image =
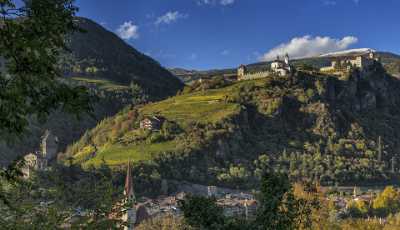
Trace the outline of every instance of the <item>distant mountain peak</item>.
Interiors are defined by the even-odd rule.
[[[320,55],[319,57],[323,57],[338,56],[350,55],[359,54],[363,54],[368,53],[372,51],[372,52],[376,52],[376,50],[369,48],[358,48],[356,49],[351,49],[340,51],[328,53]]]

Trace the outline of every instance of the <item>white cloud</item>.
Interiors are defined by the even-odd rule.
[[[124,22],[122,25],[121,24],[117,30],[117,33],[121,38],[126,40],[135,39],[139,38],[139,32],[138,34],[139,27],[136,25],[131,21],[126,21],[128,22]]]
[[[214,5],[219,4],[223,6],[226,6],[231,5],[235,3],[235,0],[196,0],[197,4],[200,5]]]
[[[187,18],[188,16],[187,14],[183,14],[177,11],[171,12],[173,11],[170,11],[165,14],[157,18],[156,22],[155,23],[156,25],[165,24],[170,24],[177,21],[177,20]]]
[[[196,53],[192,53],[189,57],[189,60],[193,60],[191,61],[197,60],[198,56]]]
[[[334,0],[323,0],[323,4],[327,6],[334,6],[338,3]]]
[[[228,5],[234,4],[235,0],[221,0],[220,3],[220,4],[225,6]]]
[[[307,35],[302,37],[296,37],[287,43],[283,43],[272,49],[263,55],[260,59],[266,61],[272,60],[278,55],[283,55],[287,53],[294,58],[309,57],[319,55],[325,53],[338,51],[347,49],[350,46],[358,42],[358,38],[351,36],[347,36],[340,39],[333,38],[325,36],[325,37],[318,36],[314,37]]]
[[[230,50],[226,50],[228,49],[221,51],[221,53],[219,53],[223,56],[228,56],[230,54]]]

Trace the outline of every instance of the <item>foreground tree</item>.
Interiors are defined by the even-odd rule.
[[[0,134],[22,134],[27,127],[29,118],[45,119],[51,111],[58,109],[77,114],[83,111],[91,111],[87,90],[83,87],[72,87],[60,80],[61,72],[58,63],[60,56],[67,51],[67,35],[79,30],[73,19],[77,9],[73,4],[73,0],[25,0],[20,7],[16,6],[15,1],[9,0],[0,0],[0,57],[5,59],[7,70],[0,73]]]
[[[217,205],[215,199],[211,198],[196,196],[189,196],[179,204],[184,214],[185,221],[191,226],[201,229],[223,229],[225,221],[222,208]]]
[[[246,220],[239,218],[224,217],[222,208],[218,206],[213,198],[209,198],[189,196],[179,204],[184,214],[184,222],[197,229],[225,229],[229,230],[240,229],[281,230],[300,229],[310,229],[312,226],[312,208],[317,206],[315,199],[309,200],[294,197],[293,189],[287,175],[266,170],[263,174],[261,182],[261,190],[259,194],[259,204],[255,219]]]
[[[311,227],[311,211],[305,200],[296,198],[293,193],[293,188],[286,174],[271,172],[273,171],[266,170],[263,175],[261,181],[261,190],[259,198],[260,205],[258,209],[257,216],[254,225],[255,229],[261,229],[265,230],[269,229],[274,230],[282,230],[303,228],[307,228]]]
[[[66,46],[68,34],[80,31],[75,23],[74,18],[77,9],[73,4],[73,0],[26,0],[22,1],[6,0],[0,0],[0,58],[5,61],[6,65],[0,72],[0,139],[12,139],[21,135],[25,132],[30,119],[45,120],[52,111],[60,109],[66,112],[78,115],[82,112],[90,112],[92,108],[89,95],[87,89],[83,87],[72,87],[62,80],[59,62],[60,56],[69,50]],[[2,218],[0,225],[9,229],[20,229],[29,228],[28,222],[42,229],[54,229],[63,218],[64,213],[51,209],[44,209],[39,207],[30,199],[31,185],[20,180],[21,174],[20,169],[25,162],[19,159],[6,169],[0,169],[0,210]]]

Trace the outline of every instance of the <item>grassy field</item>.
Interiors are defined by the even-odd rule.
[[[105,146],[92,158],[84,162],[84,166],[93,165],[98,166],[103,162],[103,158],[107,165],[114,166],[124,164],[130,160],[134,162],[151,160],[158,154],[168,151],[176,149],[176,142],[172,140],[160,143],[147,144],[133,145],[129,146],[117,145],[113,145]],[[84,153],[80,153],[75,156],[75,161],[77,162],[82,161],[86,157]]]
[[[98,88],[109,91],[122,90],[128,90],[129,88],[129,86],[118,84],[120,83],[113,82],[109,80],[100,79],[92,78],[76,77],[74,77],[70,79],[87,84],[95,84]]]
[[[257,80],[238,82],[226,87],[218,89],[214,89],[176,96],[159,102],[148,104],[139,109],[139,113],[143,116],[159,115],[164,117],[169,121],[175,121],[184,131],[191,123],[214,124],[231,117],[238,115],[241,111],[241,104],[230,102],[226,99],[236,94],[241,86],[252,85],[260,86],[265,85],[265,79]],[[96,154],[93,146],[86,146],[74,154],[74,162],[86,165],[100,165],[103,159],[109,165],[114,166],[126,163],[129,159],[136,161],[145,161],[153,159],[156,155],[165,152],[172,152],[177,150],[177,145],[176,140],[171,140],[158,143],[150,143],[146,141],[133,145],[125,145],[98,141],[95,143],[98,149]],[[106,124],[98,124],[95,133],[91,138],[96,140],[99,135],[109,135],[114,126],[118,126],[118,123],[127,123],[127,114],[119,114],[114,117]],[[123,133],[118,137],[135,136],[138,130],[131,129]],[[90,80],[90,82],[107,85],[109,81]]]
[[[139,111],[144,115],[159,115],[164,117],[171,121],[174,121],[183,127],[192,122],[205,124],[210,123],[215,123],[240,112],[240,105],[238,104],[226,102],[226,99],[233,95],[242,85],[251,84],[262,86],[265,82],[264,78],[260,80],[248,81],[239,82],[224,88],[219,89],[215,89],[184,95],[177,96],[163,101],[147,105]]]

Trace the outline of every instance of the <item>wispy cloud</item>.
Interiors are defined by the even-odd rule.
[[[267,61],[272,60],[278,55],[282,55],[288,53],[291,57],[295,58],[308,57],[319,55],[325,53],[338,51],[346,49],[352,45],[358,42],[358,38],[351,36],[347,36],[340,39],[333,38],[325,36],[325,37],[318,36],[314,37],[307,35],[302,37],[296,37],[292,39],[287,43],[283,43],[275,47],[263,55],[259,60]]]
[[[235,0],[221,0],[220,3],[222,5],[227,6],[225,5],[230,5],[235,3]]]
[[[220,55],[221,54],[223,56],[228,56],[230,54],[230,50],[224,49],[226,50],[221,51]]]
[[[218,5],[226,6],[234,4],[236,0],[196,0],[197,4],[200,5],[215,5],[220,4]]]
[[[334,0],[324,0],[322,1],[325,6],[334,6],[338,3]]]
[[[196,53],[192,53],[189,57],[188,59],[193,61],[198,59],[198,55]]]
[[[118,28],[116,32],[117,32],[118,36],[125,40],[135,39],[139,38],[139,27],[136,25],[131,21],[126,21],[128,22],[125,22],[121,25]]]
[[[175,22],[180,19],[184,19],[188,17],[190,15],[181,13],[178,11],[170,11],[157,18],[156,22],[155,20],[155,25],[166,24],[170,24],[174,22]]]

